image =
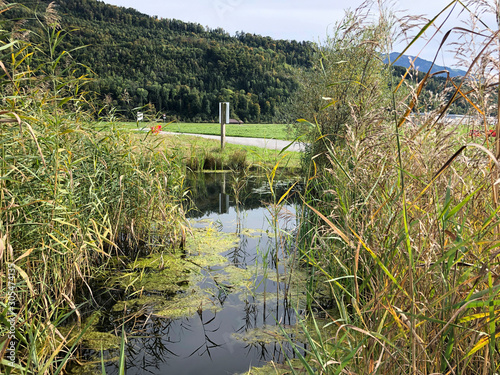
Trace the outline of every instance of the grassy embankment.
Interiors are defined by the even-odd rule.
[[[97,131],[89,125],[91,105],[84,90],[87,80],[85,75],[74,75],[75,65],[67,52],[58,49],[66,33],[58,30],[50,18],[50,6],[41,26],[45,32],[30,42],[10,41],[11,34],[1,40],[3,56],[0,72],[3,102],[0,118],[0,372],[8,374],[57,374],[62,372],[78,346],[58,329],[70,320],[84,322],[84,311],[93,308],[93,285],[110,260],[137,250],[138,245],[145,251],[151,251],[149,244],[172,252],[185,241],[185,224],[183,208],[185,167],[180,156],[160,148],[157,139],[137,140],[130,133],[113,130]],[[4,12],[10,5],[0,4],[0,11]]]
[[[387,19],[382,16],[380,24],[363,26],[364,19],[349,17],[321,58],[322,73],[337,84],[323,95],[333,98],[319,124],[309,124],[309,129],[318,129],[312,138],[316,138],[305,199],[310,210],[300,230],[302,260],[310,270],[309,304],[327,318],[316,320],[312,328],[304,327],[308,340],[307,355],[302,357],[301,348],[295,352],[309,374],[494,374],[499,372],[500,362],[498,343],[500,327],[499,292],[500,217],[499,186],[500,122],[496,127],[496,138],[482,136],[471,140],[469,129],[483,130],[488,127],[485,114],[500,110],[487,98],[498,98],[498,51],[484,48],[499,39],[495,30],[462,48],[477,47],[468,60],[471,76],[464,78],[460,89],[450,83],[443,95],[433,98],[441,102],[428,117],[413,121],[408,116],[412,109],[427,108],[419,97],[420,89],[409,87],[408,96],[401,97],[402,88],[395,81],[385,97],[377,94],[377,85],[383,89],[389,75],[368,56],[380,55],[380,42],[387,38]],[[474,119],[466,124],[449,124],[440,119],[454,99],[468,101]],[[481,18],[488,9],[478,2],[463,11]],[[337,61],[347,62],[351,80],[341,80],[335,75],[342,67]],[[318,283],[329,285],[330,293],[326,298],[316,293]],[[334,121],[343,110],[347,114],[339,124]],[[479,76],[493,70],[496,75]],[[372,62],[376,68],[367,70]]]
[[[135,123],[103,123],[95,124],[94,128],[105,129],[115,128],[132,133],[133,138],[140,142],[145,139],[162,141],[155,147],[163,148],[167,153],[177,154],[191,171],[210,170],[259,170],[263,172],[270,171],[277,165],[280,170],[287,173],[296,173],[300,168],[300,162],[301,154],[297,152],[265,149],[253,146],[245,146],[226,143],[224,150],[220,149],[220,141],[185,135],[160,134],[146,133],[142,131],[136,133],[137,127]],[[282,139],[285,139],[286,125],[260,124],[256,125],[246,125],[248,130],[240,133],[247,137],[266,138],[265,135],[273,132],[274,127],[278,126],[281,130]],[[207,124],[189,124],[194,126],[191,131],[202,128]],[[151,126],[156,126],[156,122],[150,124],[147,129]],[[197,134],[208,134],[200,131],[196,131]],[[290,139],[290,135],[286,135],[286,139]],[[243,125],[235,125],[239,128]]]

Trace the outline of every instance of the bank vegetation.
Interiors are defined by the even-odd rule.
[[[449,81],[441,94],[426,99],[420,95],[429,77],[425,75],[413,86],[397,80],[386,86],[391,67],[382,65],[377,56],[390,52],[399,35],[405,37],[417,19],[398,16],[386,7],[363,7],[348,13],[317,57],[314,72],[304,77],[302,109],[306,120],[301,120],[297,131],[308,135],[311,147],[305,159],[309,172],[304,202],[308,209],[299,237],[303,263],[310,271],[309,304],[314,311],[322,311],[322,318],[316,318],[316,328],[305,328],[309,341],[305,356],[296,350],[309,374],[493,374],[498,372],[500,364],[497,346],[499,325],[498,268],[499,240],[499,125],[488,120],[488,113],[498,113],[498,25],[487,27],[488,14],[498,14],[498,4],[491,1],[458,2],[452,0],[435,19],[423,20],[408,41],[409,47],[420,41],[425,30],[432,36],[433,28],[440,28],[444,51],[449,37],[468,74],[459,82]],[[459,121],[448,121],[445,116],[453,101],[461,101],[469,106],[471,118]],[[458,13],[465,17],[466,27],[448,30],[439,22],[448,16],[454,19]],[[315,292],[318,283],[329,285],[331,295],[324,297]],[[439,104],[430,106],[429,99]],[[416,75],[410,68],[407,75]]]
[[[21,41],[22,23],[10,30],[1,30],[0,88],[1,96],[0,127],[0,294],[0,373],[57,374],[63,371],[76,348],[58,328],[71,321],[81,323],[83,313],[93,307],[93,288],[95,281],[111,259],[142,249],[146,251],[153,245],[157,248],[176,249],[184,243],[186,233],[182,201],[185,194],[183,183],[185,168],[178,156],[159,146],[151,139],[139,143],[128,133],[113,129],[103,132],[96,131],[90,122],[93,106],[86,89],[89,81],[87,76],[78,74],[77,63],[71,57],[72,52],[59,48],[68,34],[59,27],[57,12],[50,6],[39,20],[38,44]],[[7,13],[17,5],[1,2],[0,13]]]

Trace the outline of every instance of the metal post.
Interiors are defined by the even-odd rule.
[[[221,150],[224,150],[225,144],[225,126],[229,121],[229,102],[223,102],[219,103],[219,119],[221,126]]]

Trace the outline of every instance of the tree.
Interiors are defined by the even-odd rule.
[[[140,100],[140,105],[142,106],[147,101],[148,95],[148,91],[143,88],[139,87],[136,92]]]

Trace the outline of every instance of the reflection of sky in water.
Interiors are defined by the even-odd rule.
[[[174,320],[146,317],[140,322],[136,322],[126,350],[127,358],[127,375],[138,374],[222,374],[245,373],[253,366],[262,366],[267,361],[284,361],[283,350],[293,356],[288,344],[284,344],[282,349],[279,343],[251,343],[234,339],[233,333],[243,334],[252,329],[262,327],[274,330],[277,321],[287,325],[293,325],[295,321],[294,312],[280,296],[283,290],[283,284],[268,279],[256,273],[249,283],[250,287],[236,290],[219,286],[208,273],[226,272],[222,269],[217,269],[204,272],[207,276],[201,284],[204,290],[211,292],[213,299],[223,307],[218,313],[203,309],[192,317],[185,319]],[[210,225],[220,231],[239,234],[240,242],[238,246],[224,254],[234,266],[245,269],[255,267],[262,268],[261,262],[264,255],[267,261],[266,269],[276,277],[273,252],[274,244],[273,218],[268,209],[264,207],[235,210],[233,197],[229,198],[229,206],[224,206],[228,201],[219,189],[211,188],[211,196],[212,207],[205,207],[205,214],[192,221],[193,227],[204,227]],[[297,207],[286,205],[278,216],[280,229],[286,231],[292,231],[296,224],[295,213]],[[109,374],[118,374],[116,364],[111,364],[106,367]],[[281,259],[285,252],[279,249],[278,255]],[[138,323],[142,324],[142,329],[137,330]],[[282,270],[281,264],[278,269]]]
[[[230,207],[227,213],[221,214],[215,213],[211,213],[203,217],[192,222],[193,227],[198,228],[204,227],[210,225],[225,233],[236,233],[240,238],[240,242],[239,247],[225,254],[231,260],[231,253],[240,252],[246,258],[242,262],[254,264],[255,259],[258,255],[268,251],[274,247],[274,239],[275,233],[272,226],[273,222],[273,214],[268,209],[263,207],[255,209],[237,211],[234,207]],[[284,205],[278,215],[278,235],[282,236],[293,231],[296,225],[296,206]],[[280,259],[282,254],[279,250]]]
[[[240,222],[242,227],[248,229],[259,229],[272,231],[270,224],[273,220],[273,216],[269,210],[271,209],[262,207],[260,208],[243,211],[238,215],[234,206],[229,208],[228,212],[223,214],[213,213],[204,216],[202,222],[193,226],[198,227],[203,226],[204,219],[205,220],[216,222],[220,221],[223,226],[223,231],[227,233],[236,232],[238,223]],[[284,205],[278,214],[280,229],[293,229],[295,222],[289,218],[287,221],[284,215],[295,216],[296,212],[295,206],[289,205]]]

